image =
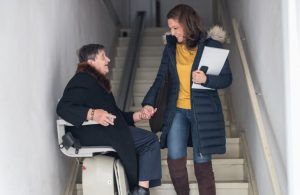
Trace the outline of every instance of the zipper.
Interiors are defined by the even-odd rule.
[[[198,151],[200,155],[201,159],[203,157],[201,152],[200,151],[200,138],[198,130],[198,124],[196,114],[194,109],[193,108],[195,107],[194,102],[192,99],[191,97],[191,99],[192,107],[192,113],[193,111],[194,118],[196,122],[196,132],[199,142]],[[193,96],[192,88],[191,91],[191,96],[192,98],[193,97],[192,94]]]

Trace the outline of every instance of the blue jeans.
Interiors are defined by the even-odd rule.
[[[192,112],[190,109],[186,109],[176,108],[176,112],[170,129],[168,133],[167,139],[168,151],[168,158],[171,159],[178,159],[187,156],[187,146],[190,128],[191,128]],[[195,163],[202,163],[211,161],[211,155],[205,155],[197,154],[197,150],[193,150],[193,159]]]

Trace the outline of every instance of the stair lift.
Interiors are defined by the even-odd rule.
[[[98,194],[113,195],[127,195],[129,191],[128,183],[124,169],[119,159],[110,156],[106,156],[107,153],[116,152],[112,147],[106,146],[83,146],[78,150],[72,146],[68,148],[62,146],[63,141],[62,137],[66,134],[65,127],[68,126],[74,126],[62,119],[57,119],[57,126],[58,140],[62,153],[69,157],[77,158],[79,163],[79,159],[83,158],[82,167],[82,183],[83,195],[94,195]],[[98,124],[93,121],[87,121],[81,125],[91,125]]]

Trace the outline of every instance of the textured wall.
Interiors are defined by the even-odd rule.
[[[60,195],[64,192],[70,172],[70,160],[63,156],[58,149],[55,120],[56,116],[55,109],[57,101],[60,97],[67,82],[74,73],[77,60],[76,51],[81,45],[93,42],[103,43],[109,51],[115,31],[115,27],[102,1],[96,0],[85,1],[81,0],[29,0],[25,1],[19,0],[12,0],[8,1],[0,1],[0,54],[1,58],[0,87],[1,91],[0,98],[1,111],[0,124],[0,138],[1,156],[0,165],[1,169],[0,182],[0,194],[11,195],[21,194],[26,195]]]

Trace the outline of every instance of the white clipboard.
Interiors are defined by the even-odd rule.
[[[224,49],[211,47],[205,46],[204,49],[203,53],[198,66],[198,71],[201,67],[202,66],[207,66],[208,68],[206,74],[215,75],[219,75],[224,65],[229,53],[229,51],[228,49]],[[197,84],[193,83],[192,86],[193,89],[208,89],[213,90],[213,89],[206,87],[202,86],[201,84]]]

